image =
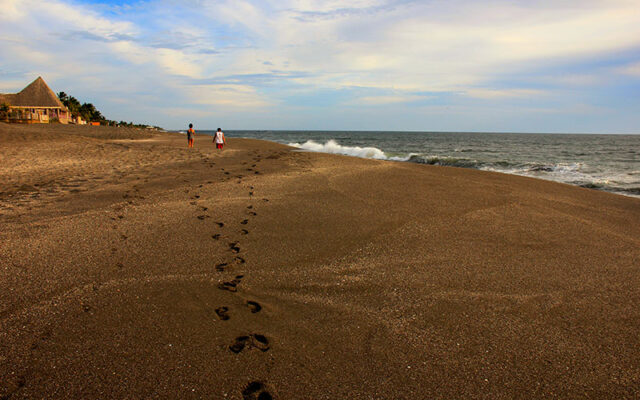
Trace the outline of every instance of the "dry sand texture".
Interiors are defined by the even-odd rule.
[[[284,145],[232,138],[223,153],[216,153],[209,137],[197,136],[195,149],[188,150],[184,136],[148,134],[139,140],[140,131],[82,127],[27,127],[0,125],[0,394],[2,398],[422,399],[637,398],[640,392],[640,200],[528,178],[471,170],[377,161],[292,151]]]

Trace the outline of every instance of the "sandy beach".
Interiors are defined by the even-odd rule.
[[[122,128],[0,124],[0,399],[42,398],[329,399],[513,399],[556,398],[635,399],[640,394],[640,199],[523,177],[466,169],[372,160],[300,151],[272,142],[230,138],[223,152],[216,152],[209,136],[195,136],[195,149],[188,149],[185,135]]]

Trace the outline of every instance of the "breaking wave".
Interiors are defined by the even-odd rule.
[[[633,196],[640,197],[640,188],[636,177],[640,171],[632,171],[624,175],[616,175],[609,171],[598,171],[591,169],[583,163],[516,163],[505,160],[478,160],[473,158],[455,157],[444,155],[430,155],[414,153],[405,154],[393,153],[387,153],[376,147],[347,146],[339,144],[336,140],[330,140],[323,144],[311,140],[301,143],[289,143],[289,145],[302,150],[352,156],[379,160],[400,161],[431,165],[477,169],[538,178],[595,189]],[[471,149],[455,149],[456,154],[471,152]]]
[[[312,140],[309,140],[303,144],[295,143],[289,143],[290,146],[305,150],[324,153],[348,155],[363,158],[367,158],[383,160],[389,159],[382,150],[374,147],[343,146],[339,144],[334,140],[330,140],[323,144],[318,143]]]
[[[323,144],[310,140],[304,143],[289,143],[290,146],[309,151],[337,154],[366,158],[382,160],[399,161],[405,161],[422,164],[471,168],[479,168],[477,160],[461,158],[436,156],[426,156],[414,153],[395,155],[390,155],[375,147],[344,146],[332,139]]]

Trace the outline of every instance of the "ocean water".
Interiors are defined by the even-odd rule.
[[[505,133],[425,132],[366,132],[344,131],[225,131],[226,136],[267,140],[290,145],[303,150],[331,153],[386,160],[479,169],[539,178],[640,198],[640,135],[543,134]],[[211,135],[214,131],[200,131]]]

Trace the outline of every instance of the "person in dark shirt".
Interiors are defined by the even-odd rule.
[[[187,130],[188,146],[189,148],[193,148],[194,138],[195,134],[195,130],[193,128],[193,124],[190,123],[189,125],[189,129]]]

